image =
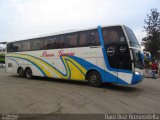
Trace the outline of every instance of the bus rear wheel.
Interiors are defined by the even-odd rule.
[[[30,68],[28,68],[25,70],[25,74],[26,78],[31,79],[33,78],[32,71]]]
[[[18,70],[18,76],[20,77],[24,77],[24,70],[20,67]]]
[[[92,71],[88,73],[87,78],[88,81],[90,86],[97,87],[101,86],[102,83],[101,76],[97,71]]]

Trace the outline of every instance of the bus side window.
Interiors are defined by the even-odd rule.
[[[21,50],[21,43],[20,42],[17,42],[13,43],[13,51],[11,52],[20,52]]]
[[[86,36],[85,32],[80,32],[80,36],[79,45],[81,47],[87,46]]]
[[[81,47],[86,46],[96,46],[100,45],[100,43],[98,33],[96,30],[92,30],[88,31],[82,32],[80,34],[80,42],[79,43]]]
[[[68,48],[69,47],[68,43],[71,37],[71,35],[67,34],[69,35],[65,35],[63,38],[63,40],[64,48]]]
[[[119,43],[119,37],[117,31],[115,31],[107,29],[106,31],[105,29],[103,33],[104,37],[104,41],[105,45],[113,43]]]
[[[44,49],[52,49],[52,46],[53,38],[49,37],[48,38],[44,38]]]
[[[66,37],[65,39],[66,36],[61,36],[59,42],[59,48],[65,48],[66,44],[65,46],[65,41]]]
[[[98,32],[96,30],[96,46],[100,46],[100,41]]]
[[[104,30],[103,33],[104,43],[105,45],[109,43],[109,32],[106,30]]]
[[[47,41],[47,46],[46,44],[47,49],[52,49],[53,43],[53,39],[49,38]]]
[[[89,46],[96,46],[100,45],[99,37],[98,36],[98,32],[95,30],[91,31],[88,31],[87,38],[87,39]]]
[[[27,41],[22,41],[21,44],[21,51],[29,51],[30,49],[30,41],[29,40]]]
[[[117,32],[118,31],[110,31],[110,41],[111,39],[110,43],[119,43],[119,36]]]
[[[41,39],[34,39],[36,40],[31,40],[31,50],[41,50],[43,47],[43,40]]]
[[[55,49],[59,48],[58,44],[59,40],[58,42],[59,38],[59,37],[56,36],[52,36],[47,38],[44,40],[44,49]]]
[[[69,41],[68,42],[68,46],[69,48],[76,47],[77,47],[77,40],[78,34],[76,32],[74,35],[73,33],[70,37]]]
[[[59,38],[55,37],[53,39],[52,45],[53,49],[57,49],[58,47],[58,39]]]

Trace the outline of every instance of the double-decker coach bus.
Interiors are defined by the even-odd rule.
[[[7,43],[6,60],[6,71],[10,73],[17,73],[21,77],[25,77],[29,79],[35,76],[47,77],[64,79],[69,80],[75,80],[88,81],[91,86],[99,86],[103,83],[107,82],[121,84],[130,85],[138,83],[143,80],[144,69],[143,64],[143,53],[140,48],[140,46],[132,30],[124,25],[120,25],[116,26],[111,26],[103,27],[99,26],[96,28],[69,32],[47,36],[41,37],[25,40]]]

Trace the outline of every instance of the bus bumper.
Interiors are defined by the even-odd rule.
[[[132,83],[132,85],[135,84],[142,82],[144,78],[144,75],[139,75],[141,74],[137,75],[139,74],[133,74],[131,85]]]

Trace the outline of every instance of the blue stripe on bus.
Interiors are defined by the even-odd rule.
[[[81,66],[83,66],[87,71],[92,70],[93,70],[93,69],[98,71],[101,75],[102,81],[104,82],[116,82],[114,81],[113,80],[113,78],[117,78],[117,76],[113,75],[110,73],[95,65],[81,58],[75,56],[71,56],[69,57],[75,60],[75,61],[81,64]],[[121,79],[120,78],[118,82],[115,83],[123,84],[121,83],[125,84],[129,84],[128,83]]]
[[[39,69],[40,71],[44,76],[45,77],[47,77],[45,73],[42,71],[40,67],[31,61],[24,58],[12,56],[7,56],[7,57],[11,58],[10,57],[22,59],[27,61],[31,63]]]
[[[8,57],[8,59],[12,60],[13,61],[19,66],[18,62],[17,61],[13,59]]]
[[[135,84],[139,83],[143,80],[144,76],[140,75],[133,74],[132,80],[131,83],[132,85]]]

